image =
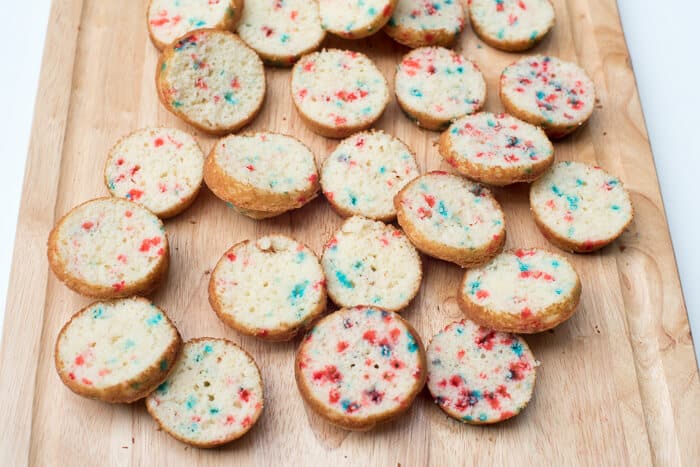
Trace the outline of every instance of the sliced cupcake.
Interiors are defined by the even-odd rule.
[[[216,313],[225,323],[241,333],[275,341],[289,340],[308,324],[324,312],[326,304],[326,283],[323,271],[316,255],[305,245],[285,236],[271,235],[259,238],[254,242],[244,241],[235,245],[224,254],[212,272],[209,284],[209,302]]]
[[[149,33],[152,41],[158,49],[162,49],[183,35],[195,29],[208,28],[227,30],[234,30],[243,10],[244,0],[213,0],[205,2],[201,0],[150,0],[147,12],[147,21]]]
[[[444,130],[454,119],[477,112],[483,107],[486,96],[486,84],[483,76],[477,65],[451,50],[441,47],[423,47],[412,51],[404,56],[397,68],[395,79],[395,90],[398,102],[404,112],[420,126],[430,130]]]
[[[99,198],[84,203],[74,208],[59,221],[51,232],[48,241],[48,257],[50,266],[56,276],[70,288],[79,294],[100,298],[119,298],[139,294],[148,294],[158,287],[167,274],[169,259],[168,241],[163,224],[155,215],[138,204],[118,198]]]
[[[230,135],[218,141],[205,162],[204,179],[207,185],[216,196],[255,218],[271,217],[302,206],[317,196],[319,186],[317,169],[314,156],[308,147],[295,138],[277,133],[264,132],[244,135]]]
[[[226,339],[204,337],[193,339],[185,343],[170,375],[146,400],[146,407],[149,413],[163,430],[179,441],[201,448],[210,448],[225,444],[241,437],[255,425],[263,410],[263,384],[259,369],[251,356],[239,346]]]
[[[301,57],[292,70],[291,86],[292,98],[302,120],[315,132],[323,136],[335,138],[344,138],[356,132],[369,128],[382,114],[389,101],[389,93],[387,81],[374,63],[365,55],[354,51],[333,49],[324,50]]]
[[[63,383],[74,392],[82,396],[113,403],[128,403],[145,397],[166,379],[180,350],[181,340],[179,333],[164,311],[143,298],[133,297],[113,301],[95,302],[74,314],[61,330],[57,339],[54,353],[56,369]]]
[[[397,311],[406,307],[419,291],[422,277],[421,261],[417,252],[402,231],[384,223],[355,216],[346,220],[325,246],[322,258],[322,263],[328,286],[328,293],[333,302],[342,307],[348,307],[365,304],[369,304],[389,310]]]
[[[381,131],[359,132],[342,141],[323,163],[320,182],[324,194],[333,208],[341,215],[345,217],[357,215],[386,222],[393,220],[397,214],[392,199],[408,182],[419,175],[417,166],[413,152],[400,140]]]
[[[436,404],[449,416],[465,423],[478,425],[496,423],[516,416],[526,407],[533,394],[538,364],[526,342],[517,335],[493,331],[466,320],[447,325],[441,332],[434,336],[427,349],[428,373],[427,386]]]
[[[571,317],[579,303],[581,292],[581,283],[573,266],[563,257],[545,250],[533,249],[519,249],[501,253],[490,262],[482,267],[466,271],[458,296],[458,303],[465,314],[472,320],[482,325],[499,331],[521,333],[533,333],[540,332],[553,328]]]
[[[565,161],[554,165],[550,171],[532,185],[530,191],[530,207],[535,221],[545,237],[553,244],[565,250],[580,253],[595,251],[611,243],[620,236],[633,219],[633,209],[629,195],[619,179],[607,173],[599,167],[579,162]]]
[[[392,312],[366,306],[339,310],[318,322],[302,342],[296,355],[295,372],[297,385],[304,400],[313,410],[334,424],[349,430],[370,430],[377,424],[394,418],[409,409],[413,401],[425,384],[426,372],[425,352],[420,337],[410,324]]]
[[[441,156],[453,167],[461,173],[473,180],[490,185],[502,186],[520,182],[530,182],[535,180],[548,170],[554,161],[554,148],[542,129],[506,114],[493,114],[486,111],[477,114],[464,117],[456,121],[441,135],[439,148]]]
[[[416,178],[400,191],[394,199],[398,222],[416,248],[431,256],[455,263],[462,267],[472,267],[485,263],[500,251],[505,241],[506,233],[504,215],[500,206],[489,190],[462,177],[438,171],[434,171]]]
[[[130,200],[142,205],[161,218],[173,217],[186,209],[196,198],[202,184],[204,159],[203,151],[191,135],[173,128],[145,128],[136,131],[119,140],[111,149],[105,165],[105,184],[112,195]]]
[[[323,28],[333,34],[348,39],[360,39],[376,33],[389,21],[397,0],[319,0],[321,20]]]
[[[412,48],[431,46],[451,47],[465,27],[465,11],[461,1],[453,0],[398,0],[396,7],[384,30],[386,34],[399,43]]]
[[[238,29],[238,33],[243,40],[260,55],[266,63],[278,66],[291,66],[298,60],[301,55],[311,52],[319,47],[326,34],[321,25],[318,2],[314,1],[302,0],[286,0],[282,1],[247,1]]]
[[[537,55],[522,58],[505,68],[500,79],[500,98],[507,112],[518,118],[534,125],[541,126],[550,138],[560,138],[569,134],[584,124],[590,117],[593,111],[595,102],[595,91],[593,83],[584,70],[577,65],[554,57]]]
[[[552,28],[555,22],[555,12],[550,0],[469,0],[469,7],[470,22],[475,33],[485,42],[493,47],[507,51],[515,52],[527,50],[537,44]]]
[[[220,135],[236,131],[250,122],[262,107],[266,89],[265,73],[262,61],[255,52],[231,32],[211,29],[202,29],[184,35],[163,50],[156,69],[156,85],[160,100],[171,113],[198,129],[209,134]]]

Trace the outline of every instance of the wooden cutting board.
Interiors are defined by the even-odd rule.
[[[541,364],[533,403],[516,419],[491,427],[471,427],[447,418],[424,393],[407,415],[367,433],[349,433],[331,426],[303,406],[293,379],[293,358],[298,341],[274,345],[242,336],[222,325],[206,302],[209,272],[221,254],[236,241],[278,231],[304,241],[317,251],[341,222],[321,197],[299,210],[269,221],[255,222],[234,213],[205,189],[190,210],[165,224],[173,246],[170,279],[152,299],[172,315],[184,337],[225,336],[246,347],[258,361],[265,381],[266,407],[260,422],[247,436],[225,448],[207,451],[189,448],[159,431],[142,404],[110,405],[77,397],[62,385],[53,368],[53,347],[58,330],[71,314],[91,301],[68,290],[49,273],[45,252],[46,237],[57,218],[82,201],[107,194],[102,182],[102,168],[108,149],[121,136],[139,127],[157,124],[189,129],[163,109],[155,95],[154,78],[157,52],[148,39],[145,21],[146,1],[53,0],[26,172],[0,357],[0,465],[38,465],[397,465],[405,466],[571,464],[608,465],[697,465],[700,454],[697,424],[700,417],[700,384],[682,293],[634,77],[614,0],[556,0],[557,25],[535,52],[549,53],[581,64],[595,80],[599,102],[589,124],[556,145],[556,157],[595,163],[621,177],[631,194],[636,216],[633,225],[616,243],[595,254],[569,256],[580,273],[584,289],[579,310],[571,320],[552,331],[526,337]],[[461,316],[455,298],[462,271],[452,265],[427,258],[421,294],[403,313],[427,342],[443,326]],[[313,134],[301,123],[290,100],[288,69],[267,69],[268,93],[264,110],[248,129],[292,133],[313,148],[320,162],[338,143]],[[509,246],[549,247],[529,215],[526,185],[494,190],[507,214]],[[420,130],[405,117],[393,100],[377,126],[403,139],[416,151],[421,170],[446,168],[436,149],[437,133]],[[501,70],[518,56],[486,47],[467,28],[457,48],[480,65],[488,81],[487,110],[502,110],[496,87]],[[355,43],[328,38],[326,45],[363,51],[376,61],[389,81],[405,49],[381,34]],[[215,141],[199,134],[206,150]]]

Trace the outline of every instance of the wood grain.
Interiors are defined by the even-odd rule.
[[[259,223],[237,215],[205,189],[191,208],[166,224],[172,245],[171,272],[166,285],[152,298],[173,317],[184,337],[225,336],[243,345],[259,362],[265,381],[267,405],[259,424],[244,438],[222,449],[207,451],[188,448],[158,430],[141,404],[114,406],[78,398],[61,384],[52,365],[52,348],[60,326],[89,300],[72,293],[48,273],[44,242],[56,218],[83,200],[107,194],[100,174],[108,149],[120,136],[145,125],[169,125],[189,130],[159,105],[153,81],[158,53],[147,38],[144,1],[108,2],[101,0],[55,0],[52,8],[25,180],[0,358],[1,465],[223,465],[227,464],[290,465],[488,465],[696,465],[700,454],[696,425],[700,415],[700,384],[689,327],[654,166],[635,83],[614,0],[556,0],[557,23],[552,33],[534,50],[580,63],[594,78],[600,103],[588,125],[555,145],[557,159],[593,162],[620,176],[632,194],[636,220],[619,241],[593,255],[568,256],[579,270],[583,285],[582,304],[573,318],[555,330],[527,338],[541,364],[534,400],[520,417],[493,427],[466,427],[444,416],[423,393],[408,414],[369,433],[348,433],[333,427],[305,408],[294,385],[293,362],[297,342],[273,344],[240,335],[222,325],[206,302],[209,272],[221,254],[235,242],[274,231],[293,236],[317,250],[341,222],[321,197],[296,212]],[[455,297],[462,272],[454,266],[425,257],[425,276],[420,295],[404,313],[426,341],[443,326],[460,316]],[[299,121],[289,97],[289,70],[267,68],[268,92],[265,108],[248,129],[280,131],[298,136],[323,160],[338,143],[313,134]],[[526,185],[494,190],[505,211],[508,224],[508,246],[548,246],[529,216]],[[436,150],[438,134],[421,130],[406,120],[393,100],[377,126],[407,142],[416,152],[421,171],[445,167]],[[468,28],[456,48],[480,64],[488,83],[487,110],[503,110],[496,93],[500,71],[518,56],[483,46]],[[325,45],[363,51],[372,57],[392,84],[394,67],[407,50],[381,34],[355,43],[329,37]],[[198,135],[206,150],[215,140]]]

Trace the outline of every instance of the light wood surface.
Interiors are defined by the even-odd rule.
[[[582,303],[572,319],[551,332],[526,337],[541,364],[533,403],[517,418],[493,427],[468,427],[446,417],[423,393],[408,414],[369,433],[349,433],[333,427],[305,408],[295,386],[292,366],[297,342],[272,344],[239,335],[222,324],[206,302],[209,274],[219,256],[233,243],[274,231],[294,236],[317,251],[341,222],[321,196],[302,209],[272,220],[254,222],[235,213],[205,189],[191,208],[166,224],[172,247],[169,281],[152,297],[176,322],[184,337],[225,336],[243,345],[258,360],[265,381],[266,407],[260,422],[247,436],[222,449],[208,451],[189,448],[159,431],[142,404],[113,406],[77,397],[62,385],[53,367],[53,345],[60,326],[89,300],[70,292],[49,273],[45,252],[46,237],[57,218],[81,201],[108,194],[102,183],[102,167],[109,148],[119,137],[139,127],[157,124],[189,129],[161,107],[153,87],[157,51],[149,41],[145,21],[146,1],[55,0],[50,18],[21,207],[0,359],[0,465],[397,465],[407,466],[446,465],[697,465],[700,454],[697,423],[700,418],[700,383],[686,314],[653,161],[633,75],[614,0],[556,0],[557,23],[551,35],[534,50],[578,62],[595,80],[599,103],[588,125],[555,145],[557,159],[595,162],[622,179],[632,195],[636,218],[620,240],[596,254],[571,256],[583,282]],[[427,258],[421,294],[403,314],[416,327],[426,343],[440,328],[461,316],[455,298],[462,271],[452,265]],[[323,160],[338,142],[314,135],[298,119],[289,96],[289,70],[267,68],[268,92],[264,110],[247,129],[280,131],[298,136]],[[376,126],[401,138],[416,151],[421,171],[446,167],[437,153],[437,133],[420,130],[401,113],[394,99]],[[494,190],[507,215],[508,246],[549,246],[529,216],[526,185]],[[487,110],[501,111],[497,87],[499,72],[519,55],[503,53],[482,44],[467,27],[457,48],[480,65],[488,81]],[[382,34],[356,42],[327,39],[325,45],[366,51],[392,84],[394,67],[407,50]],[[215,140],[198,135],[206,150]]]

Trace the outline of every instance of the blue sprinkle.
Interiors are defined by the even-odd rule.
[[[567,200],[569,204],[569,210],[574,211],[578,209],[578,203],[579,199],[577,196],[573,195],[567,195]]]
[[[563,192],[555,185],[552,185],[551,190],[553,193],[560,197],[563,196]]]
[[[439,201],[438,206],[438,212],[441,216],[446,217],[448,216],[448,213],[443,201]]]
[[[585,185],[585,182],[580,179],[577,179],[576,182],[577,186],[581,186]]]
[[[214,415],[218,413],[219,413],[220,410],[217,408],[213,407],[209,409],[210,414]]]
[[[300,253],[299,251],[296,257],[296,264],[301,263],[305,260],[306,256],[306,253],[302,251]]]
[[[212,348],[211,344],[206,344],[204,347],[204,351],[205,353],[209,353],[213,351],[213,346]]]
[[[293,305],[297,303],[297,300],[303,297],[305,293],[305,290],[309,284],[308,280],[304,281],[304,282],[296,284],[293,289],[290,295],[289,300]]]
[[[380,173],[383,174],[386,172],[386,168],[383,166],[381,166],[379,170]]]
[[[343,286],[346,288],[354,288],[354,285],[342,271],[336,271],[335,275],[337,279],[341,284]]]
[[[162,321],[163,317],[161,313],[157,313],[151,317],[146,321],[149,326],[153,326],[158,324]]]
[[[519,341],[515,340],[511,346],[511,350],[519,357],[522,355],[523,349],[522,345]]]
[[[157,392],[158,392],[162,394],[168,393],[167,392],[169,386],[169,382],[167,381],[165,381],[157,387]]]
[[[545,93],[542,91],[537,91],[536,95],[537,99],[541,100],[545,98]]]
[[[162,359],[160,363],[160,370],[163,371],[167,370],[168,366],[168,363],[166,359]]]
[[[371,16],[375,16],[377,13],[377,11],[374,7],[370,7],[367,11],[368,15]]]
[[[620,206],[616,205],[612,205],[611,208],[611,209],[616,211],[619,210],[620,210]]]
[[[105,318],[104,313],[104,311],[102,307],[99,307],[92,310],[92,315],[93,319],[103,319]]]
[[[237,100],[233,98],[233,94],[230,92],[226,92],[224,95],[225,100],[230,104],[234,105],[238,103],[238,101]]]
[[[381,302],[381,297],[377,296],[374,296],[372,299],[372,303],[377,304]]]
[[[519,266],[519,270],[522,272],[527,271],[529,270],[529,266],[523,262],[518,257],[517,260]]]
[[[479,416],[479,420],[482,421],[486,421],[487,419],[487,415],[485,413],[481,413]]]
[[[464,332],[464,328],[462,326],[458,326],[457,328],[456,326],[456,332],[458,335],[462,335]]]
[[[289,35],[287,34],[282,34],[280,38],[281,42],[286,43],[289,39]]]
[[[414,88],[410,90],[410,94],[415,97],[422,97],[423,95],[420,90]]]
[[[479,281],[475,281],[469,284],[470,288],[470,294],[473,295],[474,295],[479,288],[480,287],[480,283]]]
[[[135,346],[136,345],[134,341],[131,339],[127,339],[124,344],[124,350],[127,350]]]
[[[417,351],[418,347],[417,343],[413,335],[409,333],[407,333],[408,344],[407,348],[410,353],[414,353]]]
[[[560,265],[560,264],[557,260],[553,260],[551,263],[551,264],[554,268],[558,268]]]
[[[470,422],[473,421],[473,417],[471,415],[467,415],[463,417],[463,420],[468,421],[466,422]]]
[[[381,345],[381,354],[383,357],[387,357],[387,358],[391,356],[391,349],[388,345],[384,344],[386,345]]]
[[[556,289],[555,292],[557,295],[561,295],[563,291],[561,290],[563,289]]]
[[[186,406],[188,409],[192,409],[196,404],[197,403],[197,399],[192,395],[189,395],[186,400]]]

